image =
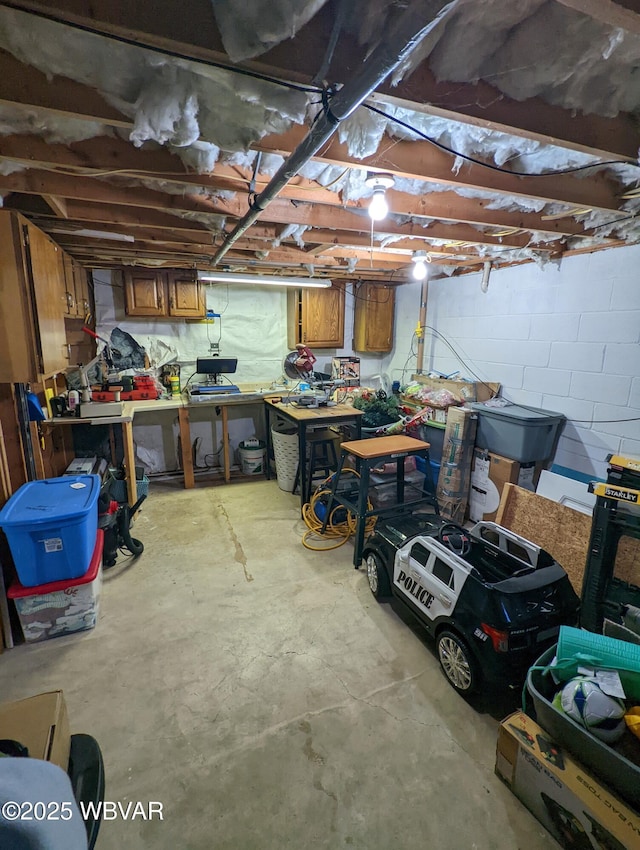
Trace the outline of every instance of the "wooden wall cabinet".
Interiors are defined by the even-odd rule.
[[[288,292],[288,345],[292,350],[298,344],[302,343],[312,348],[344,348],[345,283],[335,281],[330,288],[308,289],[295,289]]]
[[[193,318],[203,318],[205,314],[205,299],[202,284],[198,280],[195,271],[184,270],[125,269],[124,274],[125,308],[128,315],[132,316],[162,318],[172,317]]]
[[[89,296],[88,278],[86,269],[70,256],[63,252],[63,261],[65,285],[66,316],[70,318],[79,318],[85,320],[89,315],[91,311]]]
[[[50,238],[20,215],[9,211],[0,211],[0,363],[2,367],[1,381],[22,383],[38,381],[40,376],[62,371],[69,365],[64,319],[67,301],[62,250]]]
[[[357,352],[391,352],[393,345],[394,316],[395,300],[395,288],[387,285],[369,282],[363,282],[357,286],[354,313],[354,334],[353,349]]]

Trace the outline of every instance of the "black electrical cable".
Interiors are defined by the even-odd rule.
[[[611,165],[630,165],[636,167],[640,167],[638,163],[627,160],[606,160],[585,165],[544,172],[525,172],[508,169],[492,164],[462,153],[436,140],[412,125],[370,104],[364,103],[363,106],[370,111],[380,115],[401,126],[437,147],[455,156],[497,172],[523,177],[538,177],[555,176],[578,172],[593,168],[601,168]]]
[[[465,361],[446,337],[445,335],[428,325],[423,325],[421,330],[427,330],[448,347],[457,359],[474,378],[494,394],[495,390],[474,372],[467,361]],[[581,424],[611,424],[621,422],[625,422],[640,421],[640,417],[633,417],[627,418],[598,420],[594,419],[580,420],[567,417],[570,422]],[[525,409],[535,412],[539,412],[538,408],[531,407],[525,404],[514,402],[507,397],[503,395],[502,398]],[[413,343],[417,336],[415,330],[412,337],[410,354],[405,363],[402,373],[403,375],[405,371],[410,358],[416,354],[413,350]]]

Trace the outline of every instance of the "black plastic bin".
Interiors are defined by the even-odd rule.
[[[555,683],[550,673],[545,673],[544,669],[551,663],[556,653],[556,645],[544,653],[528,672],[526,687],[533,702],[537,723],[547,731],[554,741],[569,750],[577,760],[581,762],[608,785],[616,793],[634,808],[640,811],[640,742],[628,729],[618,744],[611,746],[598,739],[564,713],[557,710],[552,704],[553,697],[561,686]]]

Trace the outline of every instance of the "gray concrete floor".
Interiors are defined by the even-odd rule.
[[[96,849],[268,850],[272,848],[437,848],[441,850],[549,850],[557,845],[493,773],[498,720],[518,703],[468,705],[444,680],[428,639],[388,605],[379,605],[369,593],[364,572],[352,570],[352,544],[326,554],[303,549],[297,498],[279,490],[275,482],[259,481],[183,491],[178,485],[151,483],[151,494],[134,528],[146,551],[129,569],[124,561],[105,574],[99,623],[93,631],[11,650],[2,656],[2,699],[9,700],[60,687],[65,693],[73,732],[89,732],[98,739],[104,753],[109,801],[162,801],[165,820],[103,822]]]

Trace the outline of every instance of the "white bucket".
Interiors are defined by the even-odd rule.
[[[250,475],[264,472],[264,461],[266,445],[263,441],[257,440],[248,440],[240,443],[238,449],[242,473]]]

